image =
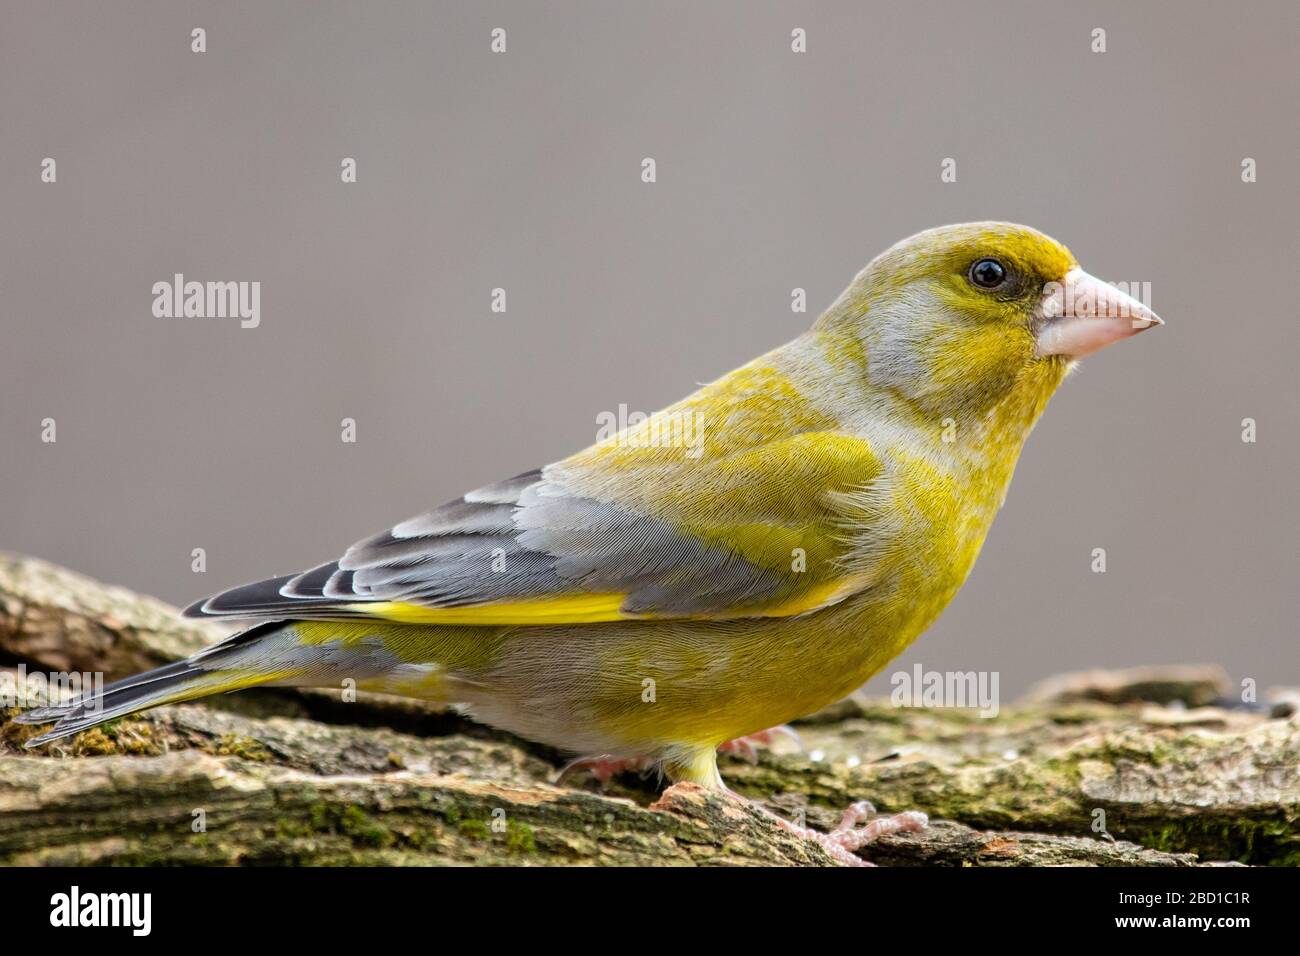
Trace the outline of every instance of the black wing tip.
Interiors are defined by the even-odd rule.
[[[62,731],[55,729],[43,734],[31,738],[23,743],[24,750],[31,750],[75,734],[78,731],[68,730]]]
[[[280,589],[302,574],[298,573],[270,578],[235,587],[192,603],[181,611],[181,618],[237,618],[258,619],[281,615],[299,599],[286,597],[280,593]]]
[[[75,709],[73,705],[51,705],[53,706],[40,707],[29,710],[14,716],[12,722],[23,725],[30,725],[50,723],[54,722],[69,714]]]
[[[180,617],[188,619],[204,618],[210,616],[205,611],[205,606],[210,599],[208,596],[187,606],[180,611]]]
[[[102,722],[97,720],[86,723],[79,721],[70,725],[66,724],[64,720],[59,720],[52,729],[43,734],[31,738],[23,743],[23,749],[30,750],[49,744],[59,740],[74,736]]]
[[[170,691],[183,688],[197,675],[206,674],[205,670],[194,666],[188,658],[114,682],[98,692],[78,698],[65,704],[34,708],[14,717],[15,722],[22,724],[54,724],[49,730],[24,742],[24,749],[32,749],[82,732],[115,719],[171,701]]]
[[[55,726],[46,732],[23,741],[22,746],[24,750],[31,750],[68,735],[58,730],[58,723],[75,711],[75,705],[50,705],[30,709],[11,718],[12,724],[21,725],[55,724]]]

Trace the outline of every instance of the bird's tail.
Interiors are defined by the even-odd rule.
[[[304,654],[305,648],[295,633],[293,622],[274,621],[256,625],[186,659],[117,681],[64,703],[29,710],[14,719],[23,724],[55,723],[49,731],[27,741],[25,746],[34,747],[67,737],[108,721],[149,708],[265,684],[285,686],[317,686],[329,669],[320,654]]]

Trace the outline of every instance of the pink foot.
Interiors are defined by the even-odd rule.
[[[838,825],[829,833],[823,833],[794,823],[774,813],[758,802],[750,800],[728,789],[714,792],[727,799],[736,801],[767,818],[782,829],[800,838],[816,843],[833,859],[842,865],[860,867],[875,865],[856,855],[855,851],[893,833],[921,831],[928,826],[927,814],[916,811],[909,811],[887,816],[879,816],[870,802],[862,801],[852,804],[844,813]],[[695,783],[677,783],[665,789],[658,800],[649,807],[653,810],[680,811],[682,802],[689,804],[698,801],[697,794],[708,792]]]
[[[759,749],[769,748],[778,740],[792,741],[797,749],[802,750],[802,743],[796,731],[788,725],[781,725],[725,742],[718,747],[718,752],[737,756],[751,763],[757,763]]]
[[[657,761],[650,758],[620,758],[601,756],[595,757],[576,758],[562,767],[556,774],[554,780],[558,783],[574,774],[587,773],[601,783],[605,783],[618,774],[624,772],[644,772],[656,766]]]
[[[872,804],[867,801],[858,801],[846,809],[839,824],[829,833],[825,834],[776,817],[782,827],[794,834],[817,843],[833,858],[844,865],[855,866],[873,866],[869,862],[856,855],[856,851],[887,835],[903,832],[918,832],[928,827],[928,817],[924,812],[908,811],[888,816],[879,816]]]

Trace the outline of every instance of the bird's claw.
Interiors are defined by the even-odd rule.
[[[606,783],[616,775],[623,772],[644,772],[656,766],[656,760],[641,757],[625,758],[600,756],[577,758],[571,761],[558,770],[551,781],[557,785],[577,774],[586,773],[602,784]]]
[[[750,763],[757,763],[759,750],[771,747],[778,740],[791,741],[798,750],[803,750],[802,742],[797,732],[787,724],[774,727],[725,742],[718,747],[718,752],[740,757]]]
[[[844,812],[838,825],[827,834],[786,821],[783,826],[795,834],[818,844],[837,862],[850,866],[870,866],[875,865],[856,855],[856,851],[875,842],[882,837],[896,833],[921,831],[928,826],[928,815],[918,811],[907,811],[887,816],[878,816],[874,806],[869,801],[859,801],[849,806]]]
[[[867,801],[858,801],[846,809],[839,824],[828,836],[845,849],[852,852],[877,841],[881,837],[897,833],[918,832],[928,827],[928,815],[919,811],[906,811],[886,816],[879,816],[872,804]]]

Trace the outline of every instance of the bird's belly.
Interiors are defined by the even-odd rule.
[[[716,744],[807,715],[851,693],[902,651],[941,610],[940,595],[914,595],[911,601],[851,599],[800,617],[729,622],[626,622],[568,628],[526,628],[506,634],[490,668],[470,679],[465,696],[474,716],[503,729],[568,750],[586,753],[647,754],[677,744]]]

